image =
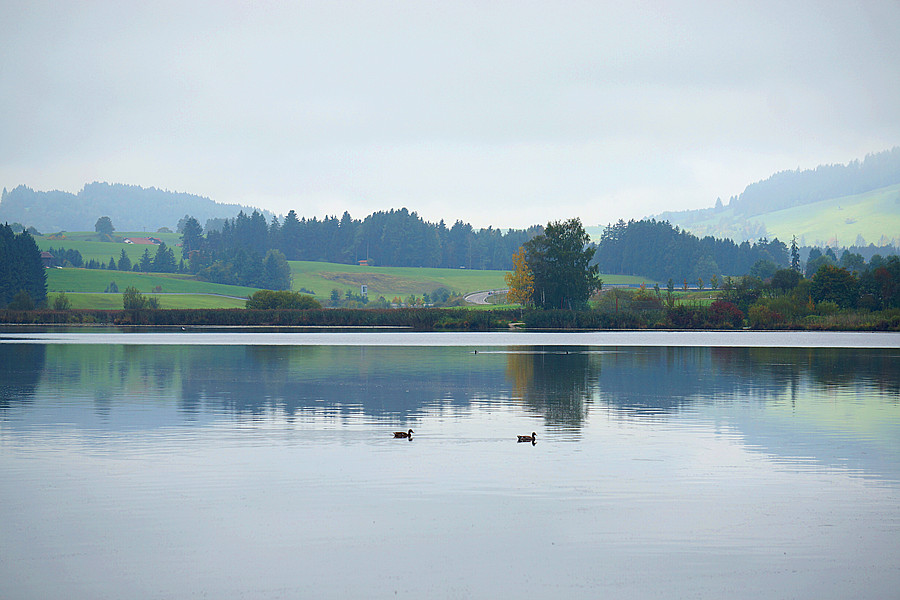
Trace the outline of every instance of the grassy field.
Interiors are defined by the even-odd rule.
[[[368,285],[368,296],[373,299],[383,296],[389,300],[398,297],[404,299],[410,295],[421,296],[442,287],[461,294],[484,290],[505,288],[504,272],[460,269],[385,267],[364,267],[321,262],[289,261],[292,273],[293,291],[312,291],[320,301],[327,302],[332,289],[337,289],[342,296],[348,291],[359,294],[361,285]],[[161,293],[161,302],[165,308],[220,308],[244,305],[242,299],[236,302],[222,296],[245,298],[255,292],[256,288],[216,284],[194,280],[189,275],[144,273],[103,270],[64,268],[47,269],[49,291],[52,300],[54,294],[65,290],[75,308],[121,308],[121,296],[104,293],[111,282],[115,282],[120,292],[131,285],[144,294]],[[604,285],[654,283],[644,278],[627,276],[601,275]],[[74,247],[78,244],[93,244],[111,248],[113,244],[82,239],[73,239],[66,247]],[[60,241],[47,241],[47,245],[60,244]],[[130,245],[116,244],[117,248]],[[177,296],[166,294],[187,294]]]
[[[437,288],[443,287],[453,292],[464,293],[505,287],[504,271],[486,271],[458,269],[391,267],[364,267],[331,263],[300,261],[290,261],[294,290],[306,289],[314,291],[319,298],[328,298],[333,288],[343,294],[348,290],[358,294],[362,285],[367,285],[369,298],[376,298],[382,295],[389,299],[395,296],[405,297],[411,294],[420,296],[424,293],[430,293]]]
[[[89,232],[63,232],[65,233],[39,236],[34,237],[36,243],[43,252],[52,247],[78,250],[86,262],[93,259],[107,264],[112,256],[117,262],[123,248],[133,264],[140,259],[145,249],[149,250],[151,257],[155,256],[157,249],[156,245],[140,245],[115,242],[100,241],[100,234]],[[176,262],[182,260],[181,249],[175,245],[181,242],[180,233],[121,232],[115,232],[113,238],[138,237],[157,237],[173,250]]]
[[[70,292],[102,294],[113,280],[121,292],[131,285],[143,293],[151,293],[159,286],[163,293],[213,294],[245,298],[255,292],[255,288],[217,284],[192,280],[186,275],[143,273],[103,270],[63,268],[59,269],[47,269],[48,292],[52,293],[61,291]]]
[[[163,309],[208,309],[231,308],[245,308],[245,300],[234,298],[204,294],[151,294],[149,296],[157,297]],[[67,293],[66,296],[69,300],[73,309],[121,310],[123,306],[122,293]],[[48,302],[51,307],[58,293],[50,292],[48,296]]]
[[[342,295],[348,290],[358,294],[362,285],[367,285],[369,298],[381,296],[390,299],[396,296],[404,298],[412,294],[419,296],[443,287],[453,292],[464,294],[477,291],[505,288],[504,271],[399,267],[364,267],[321,262],[289,261],[292,270],[293,290],[307,289],[315,292],[317,297],[328,299],[332,289],[337,289]],[[613,275],[601,275],[604,284],[626,284],[655,283],[644,278]]]

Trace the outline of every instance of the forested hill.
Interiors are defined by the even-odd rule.
[[[208,198],[191,194],[130,185],[95,182],[87,185],[77,194],[60,191],[36,191],[22,184],[9,192],[4,188],[0,204],[0,222],[17,222],[45,233],[64,231],[93,231],[97,218],[108,215],[118,231],[155,231],[162,227],[173,228],[185,214],[191,214],[203,224],[209,219],[235,217],[242,210],[251,211],[252,207],[217,203]]]
[[[780,171],[765,180],[748,185],[740,196],[731,200],[728,204],[738,212],[748,216],[812,203],[831,198],[853,195],[900,183],[900,146],[890,150],[866,156],[862,162],[853,161],[845,165],[822,165],[813,170]]]
[[[779,172],[764,180],[748,185],[740,195],[731,198],[726,205],[719,200],[713,208],[660,213],[655,219],[668,221],[704,235],[725,236],[744,239],[756,239],[767,236],[765,214],[833,199],[862,194],[900,183],[900,146],[889,150],[869,155],[862,161],[853,161],[847,164],[820,165],[814,169]],[[793,231],[798,236],[806,235],[805,231]],[[893,234],[893,231],[882,231],[881,234]],[[878,238],[869,232],[873,242]]]

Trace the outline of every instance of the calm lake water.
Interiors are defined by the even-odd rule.
[[[25,329],[0,334],[0,598],[395,598],[497,598],[521,595],[539,598],[897,598],[900,587],[900,350],[896,334],[550,334],[244,333],[229,331],[154,333],[31,332]],[[535,431],[537,443],[517,443],[515,436]],[[393,439],[392,431],[414,429],[412,440]]]

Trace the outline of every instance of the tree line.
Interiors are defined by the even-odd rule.
[[[174,251],[164,243],[157,244],[153,253],[147,247],[139,259],[133,262],[124,249],[122,249],[118,258],[111,256],[108,262],[91,259],[85,261],[79,251],[75,249],[67,249],[62,246],[56,248],[52,246],[48,247],[48,253],[52,255],[50,266],[68,267],[154,273],[186,273],[186,267],[183,260],[176,261]]]
[[[708,282],[714,276],[730,275],[735,276],[747,274],[755,264],[761,261],[771,262],[777,269],[789,266],[790,254],[788,246],[776,238],[770,241],[764,239],[752,244],[746,241],[738,245],[729,239],[720,239],[708,236],[701,239],[687,231],[672,226],[669,222],[650,219],[626,222],[622,220],[605,228],[597,245],[594,261],[602,273],[645,276],[658,281],[664,281],[671,278],[678,282],[687,281],[692,285],[702,279]]]
[[[31,235],[24,231],[17,234],[7,223],[0,227],[0,305],[13,309],[22,309],[27,310],[45,304],[47,296],[46,274],[41,258],[41,253]]]
[[[354,219],[346,211],[341,217],[299,218],[293,209],[281,220],[274,216],[269,222],[258,210],[248,214],[241,212],[236,218],[224,221],[221,230],[203,230],[196,218],[186,215],[180,223],[183,255],[187,257],[188,271],[210,281],[248,285],[254,275],[263,272],[270,284],[285,260],[298,260],[356,264],[362,260],[371,265],[406,267],[432,267],[506,270],[510,268],[513,253],[526,241],[541,231],[539,225],[523,230],[476,229],[469,224],[458,221],[448,228],[443,220],[436,224],[425,221],[416,213],[404,209],[374,212],[362,220]],[[269,289],[286,289],[276,286]]]

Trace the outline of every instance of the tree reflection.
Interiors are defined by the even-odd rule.
[[[548,425],[555,425],[577,428],[583,424],[587,414],[587,406],[591,400],[591,391],[599,371],[599,364],[593,369],[590,359],[592,355],[577,347],[532,346],[512,349],[507,356],[506,375],[512,386],[515,398],[520,398],[529,409],[543,416]]]
[[[532,413],[542,416],[548,425],[577,429],[583,426],[593,404],[602,404],[644,414],[666,414],[696,402],[725,398],[743,398],[764,402],[767,398],[796,399],[811,388],[871,389],[890,398],[900,397],[900,374],[895,350],[849,350],[837,349],[532,346],[478,350],[450,347],[313,346],[186,346],[0,344],[0,411],[31,400],[39,384],[56,394],[93,398],[95,413],[102,418],[133,397],[160,399],[159,407],[174,406],[182,419],[196,420],[212,414],[256,417],[276,413],[291,419],[306,414],[340,417],[364,415],[400,423],[442,410],[470,410],[475,401],[484,411],[516,401]]]
[[[46,346],[42,344],[0,344],[0,414],[17,405],[31,402],[43,371],[45,362]]]

